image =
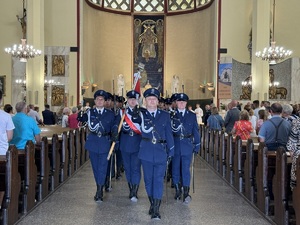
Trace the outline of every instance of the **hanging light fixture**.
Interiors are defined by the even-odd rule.
[[[292,52],[291,50],[287,50],[282,47],[276,46],[275,43],[276,43],[275,40],[275,0],[273,2],[273,35],[270,47],[267,47],[262,50],[264,51],[259,51],[255,53],[256,57],[261,58],[261,59],[269,62],[269,64],[275,64],[279,61],[291,56]]]
[[[12,57],[19,58],[21,62],[27,62],[27,59],[33,58],[37,56],[41,55],[42,51],[34,48],[33,46],[26,44],[26,32],[27,28],[26,13],[25,3],[24,0],[23,1],[23,16],[21,19],[17,14],[17,18],[20,23],[22,27],[23,38],[21,40],[21,44],[18,45],[16,44],[9,48],[5,48],[5,52],[12,55]]]

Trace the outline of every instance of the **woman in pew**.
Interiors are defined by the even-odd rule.
[[[2,110],[0,110],[0,119],[1,117],[0,124],[0,155],[6,155],[6,151],[7,151],[9,146],[8,143],[12,138],[13,136],[13,130],[15,127],[12,120],[11,116],[9,114]],[[2,92],[0,89],[0,105],[2,102]]]
[[[223,118],[219,115],[218,108],[216,107],[212,107],[211,111],[211,115],[208,117],[207,124],[208,127],[215,130],[219,130],[220,132],[224,126],[224,122]]]
[[[292,190],[296,187],[296,163],[297,159],[300,154],[300,145],[299,147],[300,139],[300,118],[298,118],[293,120],[291,130],[287,144],[287,150],[290,151],[292,158],[291,177],[291,181],[290,185]]]
[[[249,120],[249,116],[248,112],[244,110],[240,114],[240,120],[235,122],[234,126],[232,130],[232,134],[236,134],[236,135],[241,137],[242,140],[246,140],[250,138],[250,133],[254,132],[254,130],[250,121]]]

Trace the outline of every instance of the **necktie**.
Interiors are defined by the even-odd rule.
[[[180,112],[180,116],[183,117],[183,112]]]
[[[153,111],[151,114],[154,119],[155,117],[155,113]]]

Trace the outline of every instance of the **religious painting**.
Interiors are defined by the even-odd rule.
[[[221,99],[230,99],[231,97],[231,91],[232,73],[232,63],[220,63],[219,66],[219,75],[218,73],[219,80],[218,78],[219,86],[218,97]]]
[[[135,73],[138,69],[138,66],[142,64],[144,65],[143,71],[141,71],[140,76],[141,76],[140,83],[142,93],[146,87],[154,87],[158,89],[163,94],[164,62],[164,16],[134,16],[134,38],[133,36],[134,44],[134,65]]]
[[[65,74],[65,56],[63,55],[53,55],[52,58],[52,76],[64,76]]]
[[[63,106],[64,104],[64,100],[65,100],[64,96],[65,92],[65,86],[63,85],[54,85],[52,86],[51,101],[51,105],[54,106]]]
[[[2,92],[3,96],[7,95],[6,94],[6,76],[4,75],[2,76],[0,76],[0,89]]]

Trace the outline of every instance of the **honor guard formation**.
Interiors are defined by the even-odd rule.
[[[134,90],[130,91],[126,94],[126,106],[124,98],[112,95],[104,90],[99,90],[95,92],[94,97],[95,107],[87,109],[86,111],[79,114],[78,119],[81,123],[86,125],[90,131],[86,139],[85,149],[89,152],[96,185],[96,192],[94,198],[96,202],[106,201],[102,190],[108,191],[112,191],[111,179],[115,176],[117,180],[125,170],[129,191],[129,199],[133,202],[137,202],[142,169],[146,192],[150,203],[149,214],[153,220],[160,220],[161,216],[159,211],[164,191],[164,179],[172,180],[172,186],[175,187],[174,200],[180,200],[187,205],[192,199],[190,192],[191,172],[193,176],[193,165],[190,173],[190,166],[194,161],[195,154],[199,153],[200,145],[200,137],[196,114],[187,110],[186,106],[189,99],[185,93],[179,93],[175,94],[170,98],[164,99],[160,98],[160,92],[154,88],[149,88],[143,94],[145,107],[140,106],[140,93]],[[115,174],[115,163],[117,170]],[[120,103],[116,106],[116,101]]]

